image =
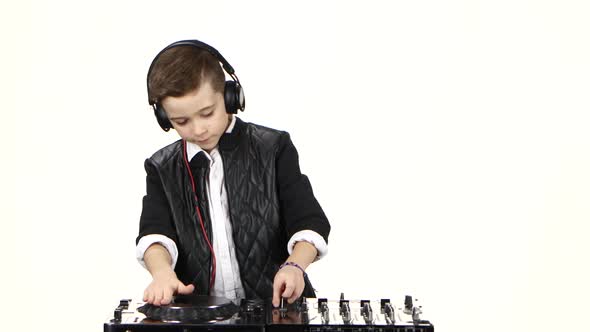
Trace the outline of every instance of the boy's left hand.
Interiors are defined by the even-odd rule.
[[[276,273],[273,284],[273,296],[272,303],[274,307],[278,307],[280,303],[280,297],[287,298],[288,303],[292,303],[302,295],[305,285],[305,283],[302,271],[294,266],[285,266]]]

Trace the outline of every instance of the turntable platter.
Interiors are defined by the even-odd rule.
[[[180,295],[175,297],[172,303],[168,305],[158,306],[150,304],[146,304],[136,309],[145,315],[148,319],[165,322],[182,322],[186,323],[199,322],[215,322],[229,319],[238,312],[239,307],[231,301],[222,297],[191,295]]]

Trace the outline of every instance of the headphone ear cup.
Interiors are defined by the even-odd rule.
[[[158,103],[157,103],[153,105],[152,106],[154,110],[154,113],[159,124],[162,129],[167,132],[168,131],[172,128],[172,125],[165,112],[162,106]]]
[[[236,114],[238,110],[244,111],[245,105],[245,100],[243,90],[240,84],[235,81],[226,81],[225,84],[224,97],[226,112],[230,114]]]

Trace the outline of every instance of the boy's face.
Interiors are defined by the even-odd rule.
[[[162,104],[174,128],[182,138],[199,146],[204,150],[209,152],[216,147],[221,137],[224,133],[229,125],[230,115],[226,113],[223,95],[219,92],[215,92],[207,80],[200,88],[185,95],[180,97],[166,97],[162,100]]]

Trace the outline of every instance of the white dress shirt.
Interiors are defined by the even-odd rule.
[[[190,161],[197,153],[204,153],[209,160],[210,170],[206,185],[211,223],[212,223],[213,241],[212,245],[214,250],[216,261],[216,269],[214,286],[209,295],[221,296],[231,300],[246,297],[242,284],[237,260],[235,252],[235,245],[232,234],[232,227],[229,215],[228,201],[224,181],[223,161],[217,147],[208,153],[195,144],[187,142],[187,157]],[[177,245],[169,238],[160,234],[149,234],[141,238],[136,247],[136,256],[141,265],[145,267],[144,254],[148,247],[155,243],[159,243],[167,249],[172,259],[172,266],[174,270],[178,257]],[[317,260],[325,256],[328,250],[327,244],[321,235],[314,231],[308,230],[303,230],[294,234],[288,242],[287,248],[290,255],[296,242],[305,241],[314,245],[318,252]],[[226,133],[231,133],[235,124],[235,118],[233,115]]]

